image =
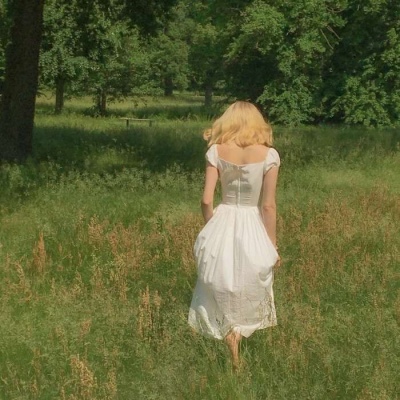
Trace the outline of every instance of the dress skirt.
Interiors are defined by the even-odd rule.
[[[268,236],[264,226],[259,208],[255,206],[244,206],[221,204],[216,208],[213,216],[199,233],[194,246],[194,254],[197,264],[198,277],[189,312],[189,324],[197,331],[207,336],[222,339],[232,330],[238,331],[245,337],[249,337],[254,331],[272,326],[277,324],[273,293],[273,268],[278,259],[277,251]]]

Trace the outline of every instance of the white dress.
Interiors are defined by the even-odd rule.
[[[218,168],[222,191],[222,202],[214,211],[213,215],[198,235],[194,247],[194,254],[197,264],[198,277],[189,312],[188,322],[197,332],[222,340],[231,329],[240,332],[244,337],[248,337],[256,330],[277,325],[273,293],[273,268],[279,257],[265,229],[259,205],[264,174],[271,168],[281,165],[278,152],[272,148],[268,150],[265,161],[241,165],[237,165],[219,158],[216,145],[212,145],[206,153],[206,159],[214,166]]]

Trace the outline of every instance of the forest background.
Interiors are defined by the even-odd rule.
[[[44,10],[44,21],[39,63],[39,88],[31,147],[19,162],[14,162],[1,143],[0,182],[0,399],[219,399],[234,400],[286,399],[394,400],[400,392],[400,285],[400,219],[399,44],[400,4],[396,1],[239,1],[198,1],[46,0]],[[225,344],[196,335],[185,322],[197,274],[191,250],[202,223],[198,202],[201,196],[206,145],[200,134],[227,103],[237,98],[255,101],[273,123],[275,143],[282,160],[278,188],[278,242],[284,265],[276,272],[274,286],[279,326],[258,332],[240,345],[243,361],[240,373],[233,374]],[[39,4],[40,0],[0,0],[0,69],[5,70],[13,6]],[[153,126],[133,121],[128,129],[119,117],[152,118]]]
[[[40,59],[40,88],[56,91],[56,112],[62,111],[64,97],[90,93],[95,99],[95,113],[105,115],[108,101],[144,94],[172,94],[174,90],[194,90],[204,93],[206,107],[211,105],[213,93],[257,102],[267,113],[272,122],[284,124],[319,123],[340,123],[370,125],[398,125],[400,108],[400,3],[395,0],[309,0],[305,1],[261,0],[208,1],[170,0],[162,2],[126,2],[122,0],[66,1],[47,0],[45,4],[43,35]],[[5,66],[5,53],[11,16],[8,12],[10,0],[0,0],[0,83]]]

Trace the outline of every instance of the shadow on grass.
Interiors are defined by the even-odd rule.
[[[67,175],[73,177],[75,172],[86,175],[90,179],[109,179],[126,169],[136,168],[144,172],[150,177],[152,173],[163,172],[170,168],[175,171],[193,173],[193,179],[198,179],[198,172],[204,171],[205,162],[206,142],[202,139],[200,129],[201,124],[157,124],[153,127],[111,128],[106,127],[97,129],[74,127],[36,127],[34,135],[34,149],[32,157],[21,166],[5,165],[0,170],[0,198],[22,199],[29,195],[32,187],[46,186],[50,182],[58,182],[61,177]],[[369,130],[338,127],[310,128],[305,127],[294,130],[276,127],[276,146],[282,158],[282,172],[299,171],[310,165],[329,169],[333,167],[361,169],[365,172],[372,171],[387,156],[389,157],[400,150],[400,131],[395,129]],[[174,175],[179,180],[180,173]]]
[[[125,168],[138,168],[152,172],[161,172],[176,165],[184,171],[202,171],[204,167],[204,154],[206,150],[206,144],[197,130],[189,125],[186,132],[167,126],[126,128],[95,132],[77,128],[37,128],[35,134],[33,162],[51,161],[61,167],[62,171],[77,170],[81,172],[104,174],[117,172]],[[360,164],[371,167],[386,155],[400,150],[400,131],[393,129],[379,130],[381,131],[344,128],[319,128],[311,127],[294,131],[278,128],[276,134],[276,145],[283,161],[283,166],[293,168],[310,164],[328,165],[344,161],[347,165]]]
[[[133,129],[123,129],[95,132],[71,128],[37,128],[35,133],[33,161],[39,163],[45,161],[53,162],[61,167],[65,171],[72,169],[84,172],[107,173],[115,172],[124,168],[136,167],[154,172],[159,172],[176,165],[187,171],[194,171],[204,168],[204,153],[206,149],[206,144],[200,135],[190,134],[184,135],[176,132],[170,128],[157,127],[157,129],[142,128],[138,127]]]
[[[35,129],[34,140],[34,151],[30,163],[32,167],[43,162],[52,162],[60,167],[62,171],[76,170],[83,172],[100,174],[117,172],[125,168],[138,168],[152,172],[161,172],[177,164],[183,171],[202,171],[205,165],[204,156],[206,144],[201,137],[198,126],[193,126],[189,124],[176,128],[170,125],[163,126],[122,128],[100,129],[95,131],[77,127],[39,127]],[[372,166],[386,155],[400,151],[400,131],[396,129],[368,130],[359,128],[327,127],[305,127],[294,130],[277,127],[275,143],[283,161],[283,166],[290,168],[311,164],[328,165],[342,160],[348,165],[359,163],[366,166]]]

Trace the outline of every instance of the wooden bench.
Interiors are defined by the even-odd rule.
[[[144,119],[136,118],[123,117],[119,118],[126,121],[126,126],[128,129],[130,121],[150,122],[149,123],[149,125],[151,128],[153,121],[152,119]]]

